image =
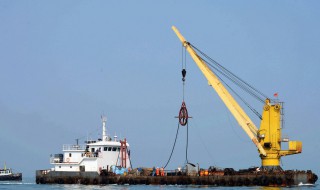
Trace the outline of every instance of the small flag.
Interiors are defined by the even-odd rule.
[[[278,92],[276,93],[274,93],[274,97],[277,98],[278,98]]]

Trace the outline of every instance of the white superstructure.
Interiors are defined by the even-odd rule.
[[[103,170],[111,171],[110,170],[112,166],[120,166],[123,168],[131,168],[130,162],[129,155],[130,157],[129,149],[129,145],[126,141],[126,139],[118,141],[116,135],[113,141],[107,134],[106,129],[106,117],[102,117],[102,139],[98,139],[97,141],[87,141],[82,145],[63,145],[63,154],[58,154],[52,155],[49,162],[55,166],[51,170],[58,171],[95,171],[99,173]]]
[[[9,167],[9,169],[0,169],[0,177],[3,176],[5,176],[12,175],[12,171]]]

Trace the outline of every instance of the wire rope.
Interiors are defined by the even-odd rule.
[[[170,161],[172,157],[172,155],[174,151],[177,139],[179,131],[180,124],[178,121],[178,125],[175,138],[173,146],[168,160],[167,162],[163,168],[166,168]]]
[[[207,55],[196,47],[190,43],[190,47],[191,46],[201,54],[204,56],[219,67],[223,70],[243,83],[256,92],[265,98],[268,98],[268,96],[267,96],[263,93],[245,81],[233,73],[229,70],[227,69],[216,61]]]
[[[242,97],[229,85],[218,75],[217,75],[218,73],[223,76],[229,80],[237,86],[259,101],[264,104],[265,100],[263,99],[268,98],[268,97],[260,91],[239,77],[223,66],[213,59],[196,47],[190,43],[189,44],[190,46],[200,54],[199,58],[206,63],[206,64],[217,72],[216,75],[227,87],[229,89],[248,107],[259,119],[263,119],[260,113],[256,110]]]
[[[189,127],[187,122],[187,131],[186,144],[186,163],[190,163],[188,161],[188,138],[189,134],[188,136]]]

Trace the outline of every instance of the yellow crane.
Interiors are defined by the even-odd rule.
[[[290,141],[281,139],[281,104],[278,102],[273,102],[268,98],[266,97],[262,112],[262,117],[259,130],[256,126],[245,112],[225,87],[214,72],[210,69],[206,62],[198,55],[194,48],[181,34],[175,26],[172,26],[172,28],[182,43],[183,47],[186,49],[201,71],[208,81],[209,85],[212,86],[226,106],[234,116],[238,123],[246,133],[258,149],[261,160],[261,169],[266,170],[282,170],[280,166],[280,157],[300,153],[302,152],[302,141]],[[285,141],[288,142],[289,148],[288,150],[281,150],[281,142]]]

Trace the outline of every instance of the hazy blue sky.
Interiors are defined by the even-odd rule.
[[[174,118],[178,113],[182,100],[181,71],[181,43],[170,28],[174,24],[188,40],[217,61],[234,72],[269,96],[278,91],[280,100],[285,101],[285,114],[286,124],[283,132],[293,140],[301,140],[303,144],[303,153],[299,155],[289,156],[282,159],[283,169],[311,169],[319,174],[320,141],[319,136],[320,81],[318,75],[320,68],[320,1],[295,1],[291,0],[277,1],[137,1],[18,1],[0,0],[0,142],[1,146],[0,163],[6,161],[8,166],[23,172],[25,176],[33,176],[36,169],[50,168],[49,161],[50,154],[61,152],[62,145],[74,143],[77,137],[82,142],[88,138],[98,138],[101,134],[101,127],[100,115],[104,113],[108,118],[107,126],[109,134],[127,138],[131,146],[133,167],[144,166],[150,167],[164,165],[170,153],[176,130],[178,120]],[[188,55],[187,61],[186,103],[190,113],[193,117],[189,125],[189,161],[206,168],[211,165],[223,167],[245,168],[255,165],[260,167],[260,160],[256,149],[217,96]],[[181,128],[175,153],[168,167],[172,169],[182,165],[185,160],[185,128]],[[262,104],[252,101],[258,111],[262,111]],[[260,125],[259,120],[255,119],[256,125]]]

